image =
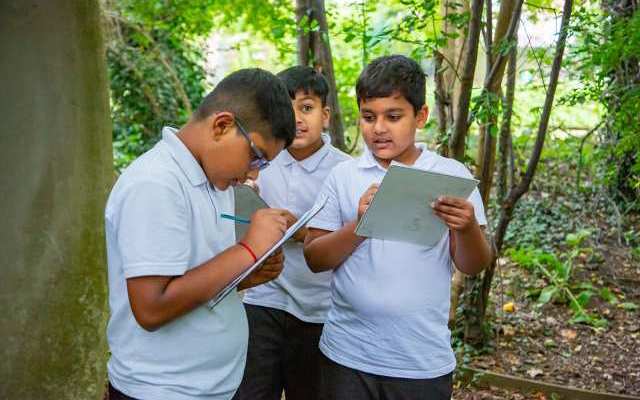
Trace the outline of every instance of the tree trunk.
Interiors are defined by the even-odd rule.
[[[469,99],[471,94],[477,58],[477,47],[479,43],[479,34],[480,30],[479,21],[482,11],[482,4],[475,4],[475,12],[480,14],[470,24],[469,29],[460,29],[449,21],[448,16],[471,12],[468,0],[461,3],[451,0],[447,0],[442,3],[442,12],[445,17],[444,21],[443,32],[447,39],[445,48],[435,54],[434,58],[436,66],[435,82],[436,90],[436,112],[438,116],[439,130],[445,139],[440,150],[441,154],[463,160],[465,141],[468,124],[459,128],[465,128],[464,132],[458,134],[458,138],[463,135],[462,140],[454,139],[455,119],[459,114],[459,104],[466,104],[467,109],[464,118],[468,116]],[[460,296],[463,290],[464,276],[460,271],[456,269],[453,277],[451,291],[451,303],[449,317],[450,325],[454,322]],[[466,85],[462,86],[461,73],[464,68],[466,75]],[[457,156],[450,147],[452,143],[459,147]],[[474,35],[476,39],[469,40],[469,32]],[[469,45],[473,45],[476,51],[469,51]],[[467,65],[467,59],[474,65]],[[467,96],[467,102],[464,101],[463,96]]]
[[[434,86],[435,108],[438,124],[438,133],[440,146],[439,153],[446,157],[449,155],[448,141],[446,140],[448,131],[448,113],[450,101],[444,82],[444,74],[445,68],[443,65],[443,60],[444,58],[441,52],[436,51],[434,55]]]
[[[460,94],[456,103],[457,108],[455,112],[453,132],[450,139],[449,148],[452,157],[458,160],[464,160],[466,138],[469,126],[468,120],[471,95],[476,66],[483,5],[483,0],[473,0],[471,4],[471,8],[467,38],[465,44],[465,52],[463,57],[464,65],[460,79]]]
[[[640,197],[640,187],[636,185],[640,180],[640,172],[634,170],[635,166],[640,165],[640,148],[630,140],[635,131],[636,136],[640,127],[640,119],[638,119],[638,94],[630,95],[628,99],[624,100],[623,95],[640,91],[640,53],[636,50],[635,52],[629,51],[619,56],[616,62],[616,66],[610,71],[607,87],[602,96],[607,109],[606,122],[602,131],[604,138],[604,145],[609,155],[607,163],[611,165],[617,165],[617,173],[612,178],[609,187],[612,198],[629,204]],[[602,7],[603,11],[607,17],[603,31],[607,37],[619,36],[621,24],[630,24],[632,19],[639,12],[640,6],[637,0],[602,0]],[[624,146],[619,146],[624,140],[628,144]]]
[[[478,152],[478,165],[477,176],[480,181],[479,187],[485,209],[488,210],[489,200],[495,166],[496,135],[497,115],[500,88],[507,59],[502,51],[493,51],[487,55],[492,64],[487,70],[483,88],[484,101],[488,117],[480,122]],[[482,325],[484,315],[476,310],[485,309],[484,297],[478,296],[477,288],[482,280],[482,275],[465,278],[465,293],[464,297],[468,301],[465,305],[465,340],[471,343],[479,343],[483,338]],[[488,38],[488,49],[500,49],[505,43],[510,43],[516,33],[523,0],[503,0],[501,4],[494,39]]]
[[[434,54],[435,74],[434,72],[435,114],[438,119],[438,131],[439,135],[438,142],[440,146],[439,153],[444,156],[449,156],[449,149],[450,133],[453,128],[455,115],[457,110],[457,104],[460,94],[460,73],[462,69],[467,33],[466,29],[462,29],[451,21],[451,17],[470,12],[468,0],[460,2],[453,0],[444,0],[441,4],[441,12],[443,19],[442,35],[446,38],[445,46]]]
[[[483,92],[486,97],[486,103],[490,109],[487,120],[480,124],[478,150],[478,178],[480,182],[480,191],[485,207],[488,203],[494,175],[495,165],[497,113],[492,108],[498,109],[499,94],[507,59],[503,52],[495,51],[487,57],[493,61],[487,72],[484,84]],[[506,0],[501,2],[494,40],[493,39],[491,49],[499,49],[506,43],[511,43],[516,35],[523,0]]]
[[[483,323],[497,259],[503,247],[505,234],[513,215],[513,211],[520,198],[528,191],[535,174],[541,155],[548,128],[548,124],[551,113],[563,57],[568,31],[568,27],[571,16],[573,0],[565,0],[562,17],[559,37],[557,42],[544,104],[538,127],[535,144],[522,181],[509,191],[506,199],[502,205],[498,225],[495,236],[495,244],[496,252],[492,264],[485,272],[480,290],[473,290],[472,294],[474,298],[473,302],[476,306],[475,312],[479,317],[479,325],[470,328],[474,330],[479,330]]]
[[[509,143],[512,135],[511,130],[511,119],[513,112],[513,105],[515,93],[517,66],[517,37],[514,45],[509,54],[509,61],[507,75],[506,94],[503,100],[503,111],[499,139],[499,159],[497,201],[500,205],[505,199],[509,185],[509,161],[511,156]]]
[[[106,300],[107,293],[104,227],[104,207],[113,172],[107,77],[98,1],[22,0],[0,2],[0,52],[3,58],[0,69],[3,80],[3,95],[0,99],[0,166],[5,173],[0,176],[1,198],[0,219],[3,223],[0,245],[2,268],[0,290],[3,300],[3,317],[0,321],[0,333],[3,343],[0,347],[0,399],[100,399],[104,391],[107,353],[105,331],[108,314]]]
[[[297,0],[296,12],[298,29],[298,60],[300,65],[309,65],[325,75],[329,84],[329,92],[327,103],[331,110],[330,127],[330,132],[333,144],[342,150],[346,150],[341,110],[338,100],[336,84],[325,9],[324,0]],[[317,29],[312,29],[314,20],[317,24]]]

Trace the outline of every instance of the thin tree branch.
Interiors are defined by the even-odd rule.
[[[501,41],[512,42],[518,26],[522,8],[523,0],[517,0],[510,21],[509,26],[506,33]],[[498,52],[496,59],[492,64],[492,67],[490,72],[484,81],[489,83],[489,87],[495,86],[494,80],[502,81],[500,79],[496,79],[503,69],[506,62],[506,55],[509,53]]]
[[[604,124],[603,120],[585,134],[581,139],[579,149],[579,158],[577,167],[576,178],[576,187],[579,192],[581,189],[581,175],[583,164],[583,149],[587,139]]]
[[[447,131],[447,118],[446,111],[449,99],[445,90],[444,86],[443,70],[442,66],[443,56],[441,52],[437,51],[434,54],[434,77],[435,91],[434,89],[435,98],[436,112],[438,120],[438,130],[440,137],[446,137]],[[441,153],[446,156],[449,154],[448,145],[443,145]]]
[[[513,106],[515,94],[517,58],[517,40],[516,45],[511,49],[509,57],[508,65],[506,89],[506,94],[503,101],[503,114],[499,140],[499,151],[500,161],[498,185],[498,202],[503,202],[507,192],[507,170],[509,154],[508,145],[511,134],[511,120],[513,112]]]
[[[486,14],[485,18],[486,24],[486,34],[485,38],[486,52],[486,70],[488,71],[492,69],[493,61],[493,21],[492,0],[486,0]]]
[[[527,37],[527,44],[529,48],[533,50],[532,52],[534,59],[536,62],[538,70],[545,92],[547,92],[547,85],[544,78],[544,73],[542,68],[542,64],[539,58],[538,58],[534,48],[532,44],[531,37],[529,34],[523,21],[521,21],[522,26],[524,32]]]

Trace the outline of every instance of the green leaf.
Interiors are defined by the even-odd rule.
[[[558,272],[558,276],[562,283],[566,284],[568,281],[570,277],[572,269],[572,266],[570,262],[566,262],[556,265],[556,271]]]
[[[576,312],[569,322],[574,323],[585,323],[589,324],[592,320],[592,318],[584,312],[583,311],[581,312]]]
[[[587,238],[591,235],[591,231],[586,229],[582,229],[574,233],[570,233],[566,235],[565,242],[571,247],[577,247]]]
[[[599,294],[602,299],[612,305],[616,304],[619,302],[616,296],[609,288],[605,287],[600,290]]]
[[[590,282],[583,281],[574,286],[572,286],[572,288],[577,289],[591,290],[595,291],[596,290],[592,283]]]
[[[629,302],[624,302],[626,303],[622,303],[618,306],[621,307],[622,309],[629,310],[636,310],[639,308],[640,308],[637,304]]]
[[[553,286],[548,286],[543,289],[540,294],[537,301],[540,305],[543,305],[549,302],[557,292],[557,287]]]
[[[577,302],[579,303],[581,307],[585,307],[588,303],[590,299],[593,295],[594,293],[590,291],[585,290],[580,293],[576,297]]]

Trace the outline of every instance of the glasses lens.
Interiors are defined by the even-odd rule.
[[[250,170],[257,170],[255,169],[261,170],[265,168],[269,165],[268,161],[262,158],[257,158],[259,159],[255,159],[250,162]]]

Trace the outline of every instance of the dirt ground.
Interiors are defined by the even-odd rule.
[[[500,274],[494,281],[494,304],[490,305],[495,323],[496,335],[492,343],[494,351],[489,354],[474,357],[469,366],[525,378],[596,391],[640,396],[640,310],[636,308],[622,307],[622,303],[640,305],[640,261],[633,257],[629,249],[618,245],[616,237],[608,237],[593,248],[602,257],[584,257],[576,268],[575,280],[591,282],[596,288],[608,287],[617,297],[618,303],[612,304],[603,300],[598,296],[593,296],[588,306],[589,311],[604,317],[609,321],[605,328],[597,329],[586,325],[570,323],[571,311],[566,304],[547,304],[539,308],[535,303],[536,298],[526,297],[527,289],[546,284],[543,280],[505,259]],[[456,388],[454,395],[455,400],[504,399],[547,399],[543,394],[524,394],[506,390],[469,388]],[[502,305],[508,302],[515,303],[515,311],[508,313],[503,311]]]

